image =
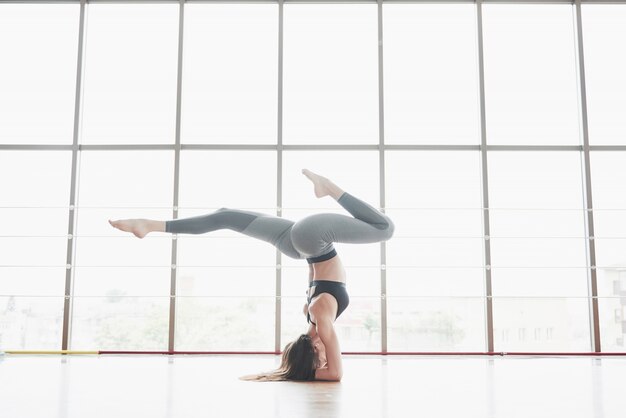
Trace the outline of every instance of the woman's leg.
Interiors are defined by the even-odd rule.
[[[314,183],[316,196],[321,197],[328,195],[332,197],[354,217],[337,214],[331,214],[327,213],[312,215],[297,222],[292,229],[291,237],[296,249],[307,256],[316,256],[332,251],[332,242],[345,243],[371,243],[385,241],[392,237],[394,230],[394,225],[390,218],[365,202],[345,192],[325,177],[320,176],[307,170],[302,172]]]
[[[110,222],[112,226],[125,231],[132,232],[137,236],[141,238],[149,232],[156,231],[174,233],[201,234],[222,229],[229,229],[272,244],[283,253],[289,257],[298,259],[302,257],[291,243],[290,232],[294,222],[287,219],[256,212],[223,208],[212,213],[186,218],[163,221],[156,221],[141,219],[133,219]]]

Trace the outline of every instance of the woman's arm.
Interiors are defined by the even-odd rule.
[[[343,372],[341,354],[339,343],[332,321],[329,319],[325,319],[317,321],[317,332],[326,350],[326,355],[327,363],[325,367],[316,369],[315,380],[337,381],[341,380]]]

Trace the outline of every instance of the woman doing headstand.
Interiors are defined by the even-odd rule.
[[[389,240],[392,236],[395,227],[388,217],[368,204],[344,191],[328,179],[305,169],[302,173],[313,182],[316,197],[330,196],[353,216],[325,213],[310,215],[296,222],[283,218],[250,211],[222,208],[212,213],[188,218],[160,221],[145,219],[108,220],[112,226],[141,238],[153,231],[175,233],[200,234],[222,229],[229,229],[270,243],[287,256],[296,259],[306,259],[309,264],[309,292],[304,311],[310,324],[307,332],[294,341],[287,344],[283,352],[281,364],[276,371],[255,376],[254,380],[322,380],[339,381],[342,377],[341,353],[333,322],[348,307],[349,299],[345,284],[345,271],[332,243],[373,243]]]

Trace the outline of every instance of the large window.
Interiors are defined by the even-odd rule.
[[[186,6],[185,21],[182,102],[182,124],[181,143],[226,143],[239,144],[276,143],[277,117],[278,51],[277,45],[278,29],[277,4],[190,4]]]
[[[155,232],[141,239],[111,228],[108,219],[141,218],[161,220],[198,216],[226,206],[297,220],[318,212],[347,213],[331,198],[318,199],[300,169],[307,168],[334,179],[344,189],[386,212],[397,226],[389,242],[361,245],[335,244],[347,271],[350,306],[335,323],[344,352],[500,351],[624,351],[626,335],[625,184],[626,149],[625,98],[626,4],[499,4],[352,3],[306,3],[116,2],[0,4],[0,247],[0,349],[82,349],[274,352],[308,329],[302,309],[307,297],[307,262],[279,254],[271,245],[228,230],[196,235]],[[594,347],[597,326],[601,344]]]
[[[75,5],[29,4],[2,4],[0,16],[0,54],[2,61],[0,68],[0,144],[30,144],[71,143],[73,131],[77,59],[79,6]]]
[[[626,7],[622,5],[582,5],[583,17],[586,80],[588,105],[590,143],[601,145],[626,145],[626,120],[623,116],[626,112],[626,80],[623,76],[626,71],[626,57],[616,51],[622,51],[626,42]]]
[[[47,349],[58,348],[61,340],[63,309],[63,291],[66,273],[66,239],[68,228],[67,203],[69,199],[71,171],[71,153],[43,151],[11,151],[1,150],[0,156],[0,237],[0,346],[19,349],[37,347]]]
[[[577,145],[581,143],[579,132],[577,101],[575,39],[573,8],[569,5],[535,5],[488,4],[483,6],[485,89],[487,142],[491,144]]]
[[[171,250],[170,239],[157,235],[149,235],[140,240],[132,235],[116,233],[108,223],[108,219],[121,219],[130,217],[161,219],[171,216],[173,160],[171,151],[82,151],[80,161],[77,220],[76,225],[76,249],[74,262],[72,346],[77,349],[121,349],[125,348],[151,350],[167,348],[170,267],[168,261]]]
[[[85,47],[81,144],[153,144],[174,143],[176,107],[176,82],[178,31],[178,10],[175,4],[91,4],[88,8],[88,17],[85,36]]]
[[[285,144],[349,144],[378,143],[377,8],[371,4],[335,4],[314,5],[308,4],[291,4],[284,7],[284,75],[283,124]]]
[[[493,281],[494,309],[494,333],[496,349],[504,351],[583,351],[588,348],[588,329],[587,279],[584,228],[584,219],[580,156],[578,152],[494,152],[489,155],[489,186],[491,233],[491,266]],[[550,329],[550,338],[545,337]]]
[[[480,144],[478,85],[478,70],[476,36],[476,11],[473,5],[447,4],[443,5],[405,4],[390,4],[385,6],[383,15],[384,45],[384,76],[385,142],[389,144]]]
[[[480,193],[480,163],[478,151],[415,151],[411,152],[389,151],[386,158],[387,169],[386,184],[388,214],[396,224],[396,235],[387,245],[388,338],[390,351],[415,351],[416,346],[425,351],[480,351],[484,342],[484,324],[482,215]]]

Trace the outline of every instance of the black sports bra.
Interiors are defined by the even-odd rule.
[[[318,295],[324,293],[329,293],[335,298],[338,304],[336,318],[346,309],[349,304],[349,297],[347,292],[345,283],[325,280],[314,280],[309,283],[309,288],[315,286],[315,292],[307,298],[307,304],[310,304],[312,299]],[[309,313],[307,311],[307,322],[317,325],[311,321]]]

